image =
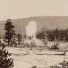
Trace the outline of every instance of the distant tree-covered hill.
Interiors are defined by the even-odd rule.
[[[25,33],[25,27],[28,23],[28,22],[32,21],[36,21],[37,23],[37,27],[39,31],[43,28],[50,29],[56,29],[54,28],[63,29],[67,29],[68,27],[68,16],[38,16],[36,17],[23,18],[17,19],[12,20],[13,23],[15,27],[16,33],[17,33],[21,32],[22,34]],[[4,33],[4,27],[5,21],[0,21],[0,35],[3,35]]]

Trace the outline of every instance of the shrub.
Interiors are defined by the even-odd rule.
[[[62,68],[57,65],[53,65],[55,66],[50,66],[50,68]]]
[[[33,66],[30,68],[37,68],[37,66]]]
[[[68,68],[68,62],[65,60],[64,59],[62,63],[59,64],[63,67],[61,68]]]

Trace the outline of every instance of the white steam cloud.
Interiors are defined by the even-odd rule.
[[[33,21],[30,21],[27,25],[25,29],[26,29],[26,35],[29,36],[35,36],[37,31],[37,22]]]

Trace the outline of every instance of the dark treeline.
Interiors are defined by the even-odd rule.
[[[40,32],[38,32],[36,36],[37,36],[37,38],[41,39],[45,39],[46,38],[50,41],[68,41],[68,29],[62,30],[64,29],[57,29],[59,28],[52,30],[45,30],[47,31],[43,30]]]

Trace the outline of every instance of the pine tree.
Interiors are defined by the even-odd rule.
[[[0,68],[12,68],[14,66],[13,61],[13,59],[7,57],[11,56],[10,52],[9,54],[8,52],[5,48],[4,43],[2,46],[2,49],[0,49]]]
[[[5,24],[5,38],[8,42],[8,46],[9,45],[12,38],[15,33],[14,27],[15,27],[12,23],[11,19],[8,19]]]
[[[18,34],[18,45],[22,44],[21,43],[22,38],[21,34]]]

